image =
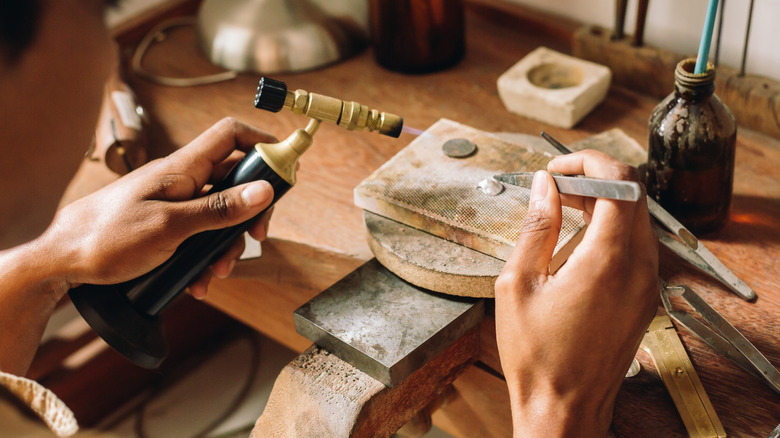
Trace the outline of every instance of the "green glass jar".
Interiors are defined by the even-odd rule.
[[[654,198],[669,212],[695,234],[702,234],[718,230],[727,223],[732,194],[737,124],[732,113],[715,94],[715,70],[711,63],[704,74],[693,74],[696,59],[690,58],[679,62],[675,71],[675,90],[654,108],[649,121],[649,134],[648,157],[646,180],[648,195]]]

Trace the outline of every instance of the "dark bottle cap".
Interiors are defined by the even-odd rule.
[[[254,104],[256,108],[278,113],[284,106],[287,92],[287,85],[283,82],[266,77],[262,77],[259,82],[255,99]]]

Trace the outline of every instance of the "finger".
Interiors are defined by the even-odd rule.
[[[275,137],[259,129],[232,118],[226,117],[215,124],[199,136],[186,147],[179,150],[184,152],[206,157],[214,163],[222,161],[236,149],[246,152],[259,142],[268,143],[277,141]]]
[[[211,272],[210,268],[206,268],[188,287],[189,292],[195,299],[201,300],[205,298],[207,294],[208,285],[210,281],[211,277]]]
[[[591,211],[586,204],[590,201],[584,201],[583,211],[589,212],[591,217],[589,228],[590,232],[586,234],[585,239],[595,239],[604,245],[622,244],[627,246],[633,227],[633,221],[636,211],[637,203],[602,199],[596,199]],[[602,152],[593,150],[586,150],[575,153],[555,157],[548,165],[548,170],[565,174],[583,174],[590,177],[619,180],[629,180],[638,181],[638,175],[635,168],[619,161]]]
[[[515,276],[518,283],[535,282],[547,276],[549,264],[552,258],[561,227],[562,215],[560,198],[551,175],[543,171],[539,171],[534,176],[528,210],[521,229],[519,238],[504,268],[511,275]]]
[[[561,194],[561,201],[563,206],[574,208],[580,210],[585,214],[591,215],[595,206],[596,198],[590,197],[567,194]]]
[[[222,180],[239,162],[245,158],[247,154],[241,151],[237,150],[232,153],[224,160],[214,166],[208,181],[209,184],[214,184]]]
[[[647,261],[652,264],[657,272],[658,266],[658,239],[656,235],[652,230],[651,219],[646,199],[646,194],[644,185],[640,184],[642,191],[642,195],[637,203],[632,236],[632,248],[638,259]]]
[[[591,223],[592,219],[592,215],[590,212],[584,211],[582,213],[583,222],[584,221],[586,225],[589,225]]]
[[[172,217],[169,220],[177,224],[182,233],[187,236],[200,232],[233,226],[251,219],[261,213],[271,202],[273,198],[273,189],[267,181],[257,181],[234,187],[191,200],[168,204],[169,213]]]
[[[251,225],[248,231],[251,237],[258,241],[264,241],[267,237],[269,228],[270,220],[274,210],[274,206],[273,206],[265,212],[263,214],[255,223]]]
[[[262,142],[274,142],[275,138],[269,134],[231,118],[225,118],[218,122],[186,146],[170,155],[170,165],[175,169],[191,175],[199,186],[204,185],[211,174],[213,167],[227,158],[236,149],[247,151],[257,143]]]
[[[245,241],[242,234],[217,261],[215,261],[211,267],[213,274],[218,278],[227,278],[233,270],[236,262],[244,251],[245,247]]]

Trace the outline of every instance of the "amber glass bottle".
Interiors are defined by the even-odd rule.
[[[372,39],[376,59],[379,64],[391,70],[407,73],[424,73],[444,69],[457,63],[465,55],[463,0],[370,0],[369,5]]]
[[[653,111],[649,121],[649,138],[647,172],[647,192],[691,231],[699,234],[718,230],[727,223],[732,193],[737,125],[732,113],[715,94],[715,69],[710,63],[705,73],[694,74],[695,59],[687,59],[678,63],[675,72],[675,91],[665,98]]]

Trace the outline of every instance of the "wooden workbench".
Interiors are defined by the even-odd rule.
[[[262,259],[239,263],[231,279],[212,281],[207,302],[293,349],[301,352],[311,343],[294,332],[292,311],[373,256],[365,241],[361,210],[353,205],[352,188],[414,138],[407,133],[396,139],[323,125],[311,150],[302,158],[298,185],[277,204]],[[467,13],[467,53],[461,64],[440,73],[412,76],[390,72],[377,66],[370,50],[337,65],[306,73],[275,75],[291,88],[301,88],[368,105],[404,116],[406,126],[424,129],[440,118],[449,118],[482,130],[537,134],[544,129],[566,144],[617,126],[646,146],[646,122],[657,100],[624,88],[612,87],[605,101],[573,130],[556,128],[508,113],[500,102],[495,85],[499,75],[540,44],[567,53],[575,24],[488,0],[471,1]],[[687,283],[738,328],[775,364],[780,366],[780,181],[775,173],[780,159],[780,141],[741,129],[738,136],[732,218],[725,230],[703,238],[708,248],[759,294],[758,302],[748,304],[666,252],[662,261],[662,276],[671,283]],[[288,112],[273,114],[254,109],[252,102],[259,74],[243,74],[231,82],[188,88],[171,88],[155,85],[132,75],[127,78],[152,119],[153,155],[162,155],[185,144],[222,117],[231,116],[260,127],[282,139],[307,121]],[[678,331],[719,416],[730,436],[766,436],[780,421],[780,396],[684,331]],[[433,416],[436,425],[457,436],[510,436],[508,396],[499,365],[492,317],[488,317],[481,329],[482,360],[464,373],[454,384],[458,396]],[[640,354],[643,372],[627,380],[617,399],[613,428],[617,436],[686,436],[684,427],[648,356]],[[145,60],[146,69],[169,75],[192,76],[216,71],[197,51],[191,28],[172,31],[167,40],[151,48]],[[94,189],[114,177],[92,164],[85,164],[70,191],[71,196]],[[121,30],[117,36],[124,49],[132,47],[149,23],[136,23]],[[161,14],[194,13],[197,2],[181,2]]]

